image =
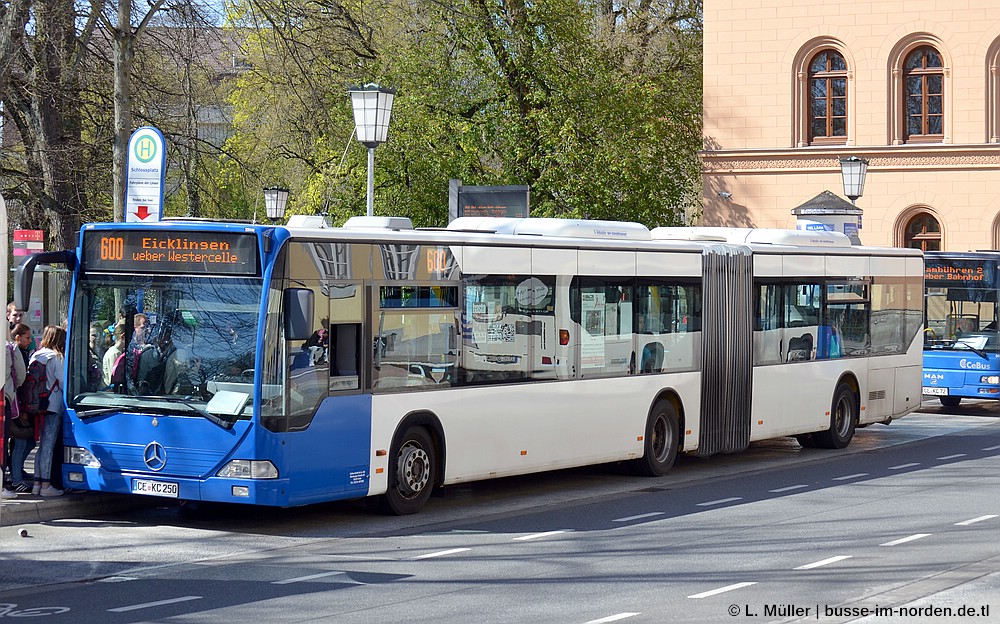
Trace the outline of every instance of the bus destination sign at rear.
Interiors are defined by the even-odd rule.
[[[84,271],[97,272],[153,273],[190,273],[236,275],[259,275],[259,262],[256,237],[252,234],[225,232],[187,232],[118,230],[114,231],[88,231],[84,233],[83,264]]]

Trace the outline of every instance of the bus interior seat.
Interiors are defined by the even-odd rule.
[[[663,345],[657,342],[646,343],[642,351],[642,357],[640,371],[642,373],[648,373],[661,372],[663,366],[664,354],[664,349]]]
[[[788,346],[787,361],[794,361],[807,360],[811,359],[813,344],[813,338],[812,334],[807,333],[795,338],[790,338]]]

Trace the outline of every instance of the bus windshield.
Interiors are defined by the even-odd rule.
[[[950,258],[935,254],[926,258],[924,349],[929,350],[951,350],[968,351],[982,355],[1000,353],[1000,337],[997,326],[997,285],[993,279],[997,269],[996,261],[991,259],[959,258]]]
[[[215,419],[221,413],[230,419],[250,419],[261,292],[261,279],[222,278],[218,277],[83,275],[77,285],[73,302],[71,342],[68,346],[67,403],[83,417],[120,409],[140,409],[145,412],[189,413]],[[222,390],[221,400],[211,401]]]

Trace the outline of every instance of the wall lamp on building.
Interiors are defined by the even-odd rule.
[[[867,169],[868,167],[868,160],[855,156],[844,158],[840,158],[841,171],[844,190],[844,195],[850,199],[852,203],[856,205],[856,199],[861,197],[863,194]]]
[[[289,192],[288,188],[278,187],[267,187],[263,189],[266,213],[267,217],[270,221],[275,222],[284,219]]]
[[[356,137],[368,150],[367,185],[367,216],[373,216],[374,170],[374,151],[377,146],[385,142],[396,89],[384,88],[376,84],[369,83],[363,86],[351,86],[348,90],[351,99],[356,129]]]

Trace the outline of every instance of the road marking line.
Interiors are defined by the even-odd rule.
[[[957,458],[966,456],[966,454],[964,453],[957,453],[959,454],[955,454],[936,458],[939,460],[948,460],[955,459]]]
[[[132,581],[138,579],[138,577],[114,576],[98,579],[98,582],[111,583]]]
[[[453,549],[445,550],[412,557],[413,560],[425,559],[443,556],[467,551],[472,550],[469,548],[455,548]]]
[[[320,573],[299,577],[274,581],[270,584],[281,585],[312,580],[314,579],[347,574],[343,571],[332,571],[330,572]]]
[[[917,466],[921,464],[918,462],[912,462],[908,463],[899,465],[887,468],[890,470],[895,470],[907,468]]]
[[[834,478],[831,480],[837,481],[841,481],[853,479],[868,476],[868,473],[854,473],[856,474],[847,475],[839,477]]]
[[[987,447],[982,449],[984,451],[991,451],[1000,449],[1000,445],[996,445],[996,446]]]
[[[602,618],[589,621],[584,624],[602,624],[622,620],[631,617],[636,616],[641,614],[637,612],[625,612]]]
[[[794,568],[794,570],[807,570],[823,566],[851,558],[853,556],[847,556],[843,555],[833,557]]]
[[[781,493],[798,489],[806,488],[810,486],[803,484],[798,485],[794,485],[776,489],[769,490],[769,492],[774,493]]]
[[[665,512],[651,512],[648,513],[626,517],[615,519],[611,522],[627,522],[635,520],[664,515]]]
[[[731,498],[718,499],[716,500],[699,503],[695,506],[711,506],[716,505],[742,500],[742,497],[729,497]]]
[[[985,515],[979,517],[964,521],[956,523],[955,522],[955,526],[966,526],[986,520],[998,517],[997,515]]]
[[[109,609],[106,611],[111,612],[119,613],[148,608],[172,604],[200,599],[203,597],[199,596],[185,596],[177,598],[158,601]]]
[[[515,538],[514,537],[514,541],[525,541],[534,539],[568,532],[565,530],[554,530],[556,531],[551,531],[533,534],[528,535]]]
[[[756,582],[742,582],[715,589],[687,596],[690,599],[697,599],[704,598],[756,584]]]
[[[917,540],[926,537],[930,536],[932,534],[915,534],[910,536],[894,540],[886,543],[880,544],[880,546],[893,546]]]

